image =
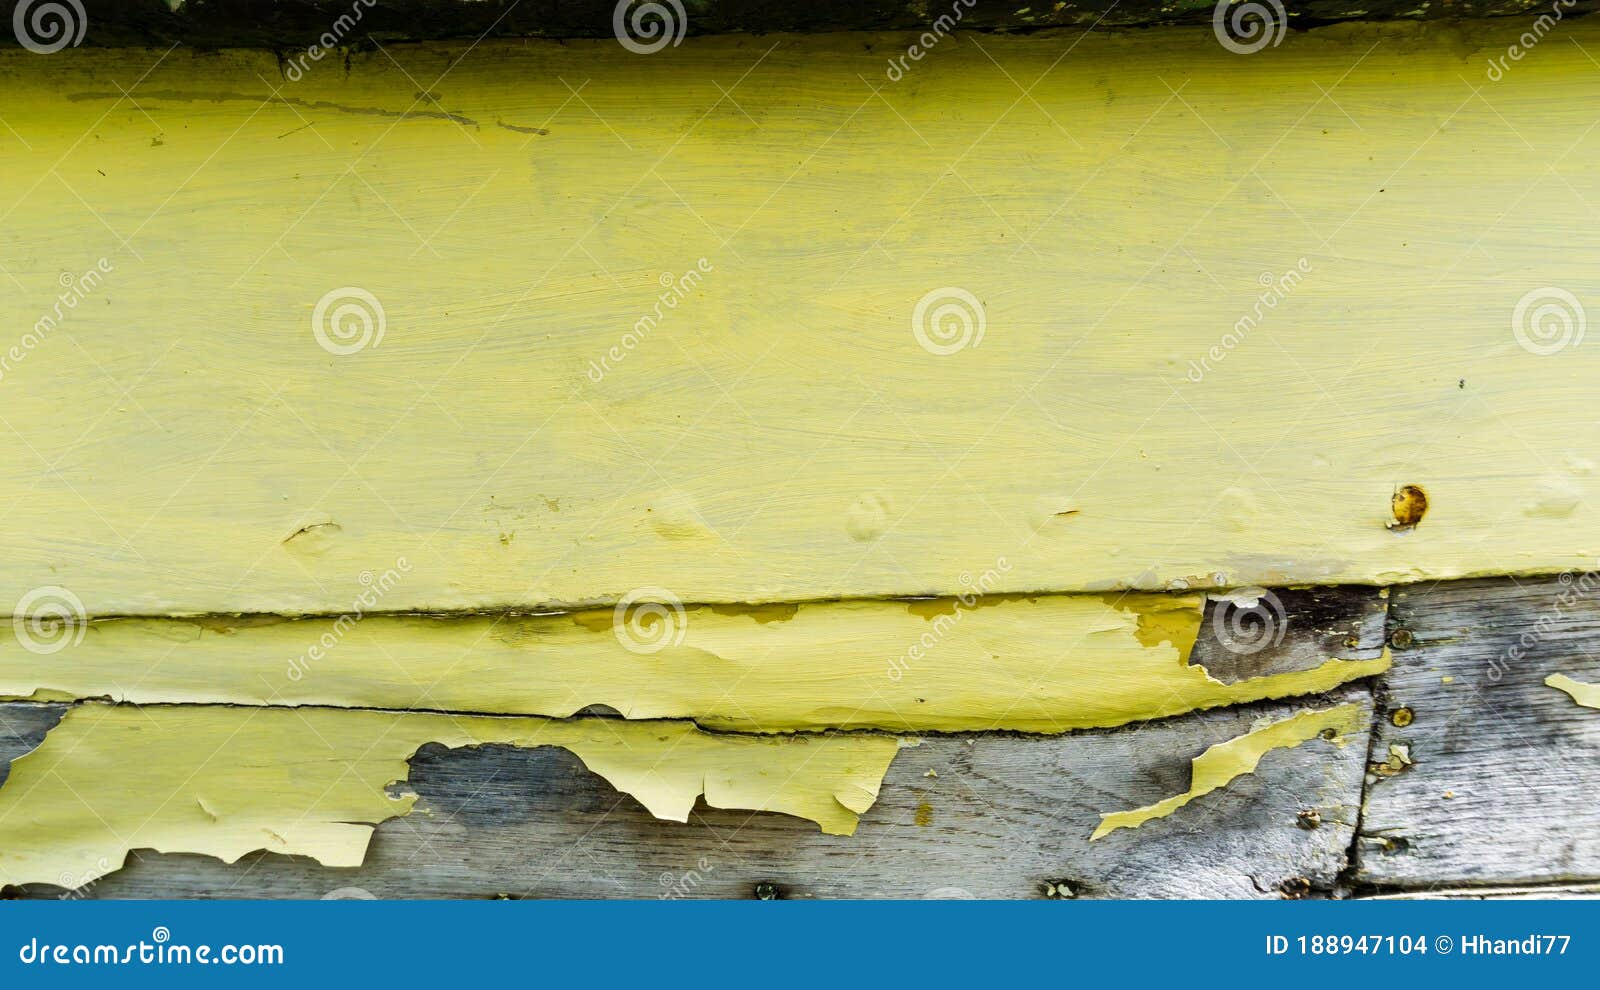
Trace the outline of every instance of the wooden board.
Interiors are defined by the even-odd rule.
[[[1267,56],[1235,56],[1203,30],[1003,37],[939,48],[896,83],[884,59],[916,36],[706,37],[650,58],[605,42],[432,45],[369,54],[286,81],[272,53],[0,52],[6,90],[0,320],[11,340],[1,434],[18,453],[0,465],[0,601],[65,587],[89,614],[339,613],[366,590],[361,577],[409,563],[383,610],[533,609],[613,603],[642,588],[712,604],[959,593],[963,577],[995,570],[1003,592],[1406,581],[1556,570],[1600,555],[1600,484],[1581,407],[1600,372],[1600,348],[1562,345],[1561,292],[1581,294],[1600,256],[1585,204],[1600,201],[1600,131],[1590,129],[1600,78],[1577,44],[1548,45],[1480,94],[1463,83],[1517,37],[1514,24],[1433,29],[1392,23],[1293,33]],[[1430,499],[1421,525],[1394,530],[1391,498],[1409,484]],[[1600,26],[1573,21],[1570,39],[1600,48]]]
[[[131,3],[120,0],[84,0],[86,44],[142,46],[177,42],[204,47],[251,46],[294,48],[314,45],[340,23],[334,37],[345,46],[365,49],[419,39],[498,37],[601,38],[614,33],[617,0],[529,0],[503,5],[470,0],[214,0],[201,4]],[[1207,3],[1164,4],[1158,0],[1069,0],[1038,8],[993,0],[954,0],[932,4],[907,0],[816,0],[803,4],[785,0],[698,0],[690,5],[661,4],[642,24],[666,20],[664,48],[672,38],[716,32],[840,31],[896,28],[937,32],[943,38],[954,28],[982,31],[1029,30],[1056,25],[1115,26],[1209,22],[1215,5]],[[1526,14],[1531,17],[1550,8],[1549,0],[1456,0],[1447,6],[1418,5],[1397,0],[1300,0],[1279,11],[1286,27],[1351,19],[1424,18]],[[1573,0],[1567,16],[1593,9],[1592,0]],[[0,35],[0,45],[11,43],[10,36]]]
[[[1581,681],[1600,682],[1600,606],[1593,574],[1539,580],[1475,582],[1396,590],[1391,597],[1391,626],[1412,636],[1414,648],[1395,651],[1396,662],[1378,692],[1384,714],[1407,707],[1415,720],[1400,728],[1387,716],[1378,719],[1373,758],[1387,761],[1391,744],[1408,747],[1412,765],[1391,778],[1378,780],[1368,789],[1356,879],[1384,887],[1457,887],[1469,884],[1515,885],[1600,879],[1600,711],[1579,706],[1569,696],[1543,683],[1550,674],[1565,673]]]
[[[892,731],[1060,731],[1112,726],[1240,702],[1317,693],[1384,670],[1383,597],[1375,588],[1264,592],[1245,603],[1187,595],[1134,594],[815,603],[783,608],[660,608],[658,615],[620,614],[615,610],[532,616],[352,616],[287,620],[270,617],[104,620],[78,626],[0,628],[0,699],[57,700],[96,698],[145,704],[305,705],[566,717],[595,705],[630,718],[687,718],[716,731],[777,732],[862,728]]]
[[[771,883],[783,897],[1039,897],[1045,883],[1067,882],[1081,897],[1279,897],[1281,884],[1298,893],[1302,880],[1328,890],[1342,868],[1355,823],[1364,754],[1361,744],[1338,747],[1319,740],[1267,754],[1257,772],[1188,805],[1172,816],[1089,842],[1101,814],[1152,803],[1189,787],[1189,761],[1208,746],[1241,734],[1263,717],[1283,717],[1307,704],[1266,703],[1115,730],[1046,738],[993,734],[930,737],[896,758],[877,802],[853,837],[822,836],[813,824],[775,815],[696,809],[688,825],[658,821],[562,751],[492,747],[447,752],[432,748],[414,760],[408,787],[421,796],[417,812],[380,826],[363,867],[331,870],[304,859],[259,854],[231,867],[203,856],[138,854],[128,866],[78,893],[86,897],[491,897],[751,897],[758,884]],[[1348,688],[1315,704],[1367,699],[1362,688]],[[1317,809],[1323,824],[1309,831],[1297,823],[1302,809]],[[61,890],[37,885],[30,896],[60,896]]]

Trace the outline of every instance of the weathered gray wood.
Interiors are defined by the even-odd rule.
[[[1207,603],[1205,616],[1189,662],[1204,667],[1211,676],[1228,683],[1271,674],[1312,669],[1335,657],[1362,659],[1377,656],[1386,636],[1387,598],[1372,587],[1320,587],[1305,589],[1274,589],[1261,594],[1251,603],[1251,594],[1213,597]]]
[[[11,761],[37,746],[44,736],[60,719],[67,707],[63,705],[31,704],[0,704],[0,787],[9,775]]]
[[[1365,747],[1316,741],[1267,754],[1257,772],[1182,808],[1171,817],[1089,842],[1101,813],[1142,806],[1188,789],[1191,759],[1209,746],[1241,734],[1263,717],[1282,717],[1308,705],[1369,700],[1365,686],[1351,686],[1327,698],[1247,706],[1119,729],[1053,737],[994,735],[932,737],[897,757],[876,804],[853,837],[822,836],[812,824],[783,816],[698,808],[688,824],[657,821],[561,750],[494,747],[449,752],[429,746],[414,761],[409,786],[421,795],[413,815],[381,825],[362,868],[332,870],[305,859],[257,854],[232,867],[202,856],[138,853],[128,866],[78,894],[87,897],[572,897],[751,897],[762,883],[783,897],[1039,897],[1048,883],[1064,882],[1084,897],[1280,897],[1282,890],[1330,889],[1345,864],[1358,804]],[[1301,828],[1302,809],[1316,809],[1321,826]],[[37,887],[28,896],[62,896],[57,888]]]
[[[1477,884],[1514,885],[1600,878],[1600,715],[1542,682],[1550,673],[1566,673],[1581,681],[1600,682],[1600,582],[1568,576],[1560,578],[1460,582],[1394,590],[1390,604],[1391,630],[1409,649],[1395,651],[1395,666],[1382,684],[1383,713],[1374,742],[1374,759],[1388,761],[1391,746],[1409,747],[1410,766],[1391,776],[1381,776],[1370,786],[1359,847],[1357,881],[1381,886],[1437,888]],[[1408,707],[1414,720],[1402,727],[1394,724],[1388,712]]]

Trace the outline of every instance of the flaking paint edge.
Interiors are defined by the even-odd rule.
[[[1551,674],[1543,681],[1547,686],[1557,689],[1567,694],[1579,705],[1600,710],[1600,685],[1580,682],[1564,674]]]
[[[1326,733],[1333,733],[1333,741],[1342,744],[1344,737],[1363,730],[1365,720],[1362,706],[1356,702],[1328,709],[1308,710],[1271,722],[1243,735],[1210,747],[1192,761],[1192,782],[1188,791],[1144,807],[1101,815],[1101,823],[1090,837],[1093,842],[1121,828],[1137,828],[1149,821],[1168,816],[1197,798],[1228,786],[1235,778],[1253,772],[1267,753],[1277,749],[1295,747]]]
[[[1329,658],[1315,667],[1224,683],[1189,661],[1204,617],[1204,595],[1126,594],[889,601],[804,602],[768,620],[712,607],[686,608],[677,634],[648,652],[632,649],[609,611],[540,616],[371,616],[341,627],[330,620],[120,619],[91,622],[81,640],[45,657],[28,651],[13,631],[0,628],[0,698],[38,701],[103,699],[140,704],[288,705],[565,717],[601,704],[630,719],[687,719],[719,731],[763,733],[862,728],[894,732],[1007,730],[1048,733],[1114,726],[1227,705],[1320,692],[1389,669],[1388,652],[1364,659]],[[337,633],[335,645],[309,660],[318,633]]]
[[[255,850],[309,856],[329,867],[359,867],[377,823],[411,813],[417,797],[387,793],[389,785],[406,780],[412,755],[429,742],[453,748],[496,744],[563,747],[658,818],[684,822],[701,795],[711,807],[778,812],[812,820],[827,834],[849,835],[877,797],[881,782],[902,741],[888,735],[766,737],[716,735],[682,722],[453,716],[431,713],[184,705],[143,707],[91,703],[73,707],[35,750],[17,759],[0,794],[0,885],[46,883],[75,889],[121,867],[133,849],[205,854],[230,863]]]

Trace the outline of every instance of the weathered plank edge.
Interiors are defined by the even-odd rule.
[[[571,39],[613,37],[617,0],[525,0],[511,5],[465,0],[190,0],[173,9],[166,0],[83,0],[88,25],[83,44],[110,47],[180,44],[201,48],[307,46],[331,35],[340,48],[372,47],[373,43],[491,37]],[[932,4],[910,0],[878,0],[870,3],[830,0],[801,4],[785,0],[692,0],[661,7],[683,22],[681,34],[772,33],[903,30],[1013,32],[1076,26],[1099,29],[1164,25],[1210,25],[1216,4],[1203,0],[1174,4],[1151,0],[1077,0],[1037,9],[991,0],[951,0]],[[1443,5],[1409,3],[1398,0],[1292,0],[1281,7],[1289,26],[1299,29],[1352,20],[1441,20],[1528,15],[1551,10],[1550,0],[1463,0]],[[1595,0],[1575,0],[1561,15],[1578,17],[1599,7]],[[15,43],[7,33],[0,44]]]

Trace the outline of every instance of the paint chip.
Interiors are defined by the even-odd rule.
[[[1270,751],[1298,746],[1320,736],[1342,746],[1346,736],[1364,729],[1363,709],[1357,702],[1328,709],[1303,711],[1257,728],[1246,734],[1210,747],[1192,762],[1192,784],[1186,792],[1145,807],[1102,815],[1101,823],[1090,837],[1093,842],[1120,828],[1137,828],[1151,820],[1165,817],[1199,797],[1225,787],[1238,777],[1255,771],[1261,759]]]

